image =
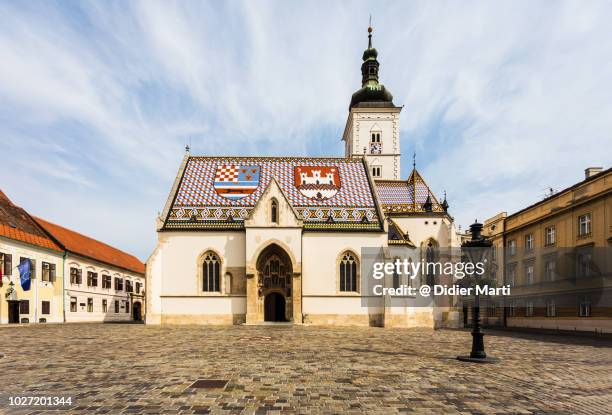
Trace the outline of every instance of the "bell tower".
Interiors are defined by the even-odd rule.
[[[400,154],[399,115],[402,108],[394,105],[392,95],[379,80],[379,72],[380,64],[377,59],[378,52],[372,45],[372,29],[371,25],[368,29],[368,46],[362,57],[363,62],[361,66],[362,80],[362,87],[352,95],[349,107],[349,113],[343,136],[345,147],[345,157],[352,157],[365,155],[369,166],[371,175],[376,179],[400,179]]]

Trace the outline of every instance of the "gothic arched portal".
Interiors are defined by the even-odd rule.
[[[258,297],[263,300],[264,321],[288,321],[287,316],[292,316],[292,278],[293,274],[292,263],[290,258],[286,251],[276,244],[271,244],[262,251],[257,260],[257,275]]]

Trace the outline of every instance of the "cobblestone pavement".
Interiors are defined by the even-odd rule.
[[[468,331],[408,329],[239,326],[228,327],[119,325],[82,324],[78,325],[49,325],[0,328],[0,392],[2,396],[0,413],[47,413],[50,409],[8,407],[7,397],[35,395],[72,396],[74,405],[63,410],[78,413],[145,413],[192,414],[215,413],[289,413],[540,414],[612,414],[612,344],[609,340],[496,332],[486,336],[487,351],[502,361],[496,365],[462,363],[454,358],[469,351],[471,339]],[[212,388],[190,388],[197,379],[228,380],[227,386]]]

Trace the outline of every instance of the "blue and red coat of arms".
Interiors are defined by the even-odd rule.
[[[245,197],[253,193],[259,185],[260,175],[260,166],[228,165],[219,165],[216,171],[213,186],[218,195],[231,200],[237,200]]]

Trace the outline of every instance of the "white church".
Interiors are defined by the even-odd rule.
[[[400,178],[400,107],[394,105],[392,95],[379,81],[379,64],[369,28],[369,44],[363,55],[362,88],[353,94],[343,136],[345,157],[216,157],[185,155],[164,208],[157,222],[158,245],[147,263],[146,324],[265,324],[270,321],[291,324],[350,325],[397,327],[435,327],[443,324],[449,310],[432,307],[413,307],[408,300],[403,307],[388,307],[382,297],[377,306],[363,307],[360,276],[362,247],[378,247],[382,258],[392,261],[388,249],[399,246],[409,250],[460,247],[460,240],[445,199],[439,202],[415,167],[407,179]]]

